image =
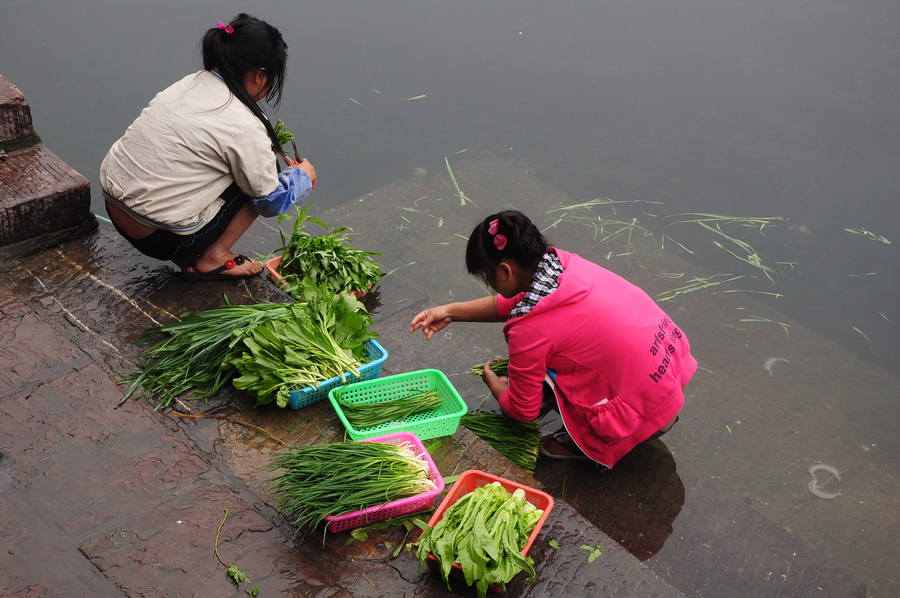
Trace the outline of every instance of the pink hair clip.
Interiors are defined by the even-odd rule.
[[[507,243],[507,239],[504,235],[498,234],[499,222],[497,218],[489,223],[488,233],[493,236],[493,242],[496,248],[502,251],[506,247]]]
[[[218,29],[220,29],[224,30],[227,34],[231,34],[234,32],[234,28],[232,26],[224,24],[224,23],[220,21],[217,24]]]

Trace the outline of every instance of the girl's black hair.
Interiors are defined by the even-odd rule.
[[[277,28],[248,14],[240,13],[230,21],[231,34],[225,28],[213,27],[206,31],[201,42],[203,68],[208,71],[214,71],[219,74],[233,95],[251,110],[264,125],[277,150],[281,150],[272,125],[259,104],[250,97],[244,85],[244,74],[261,68],[267,70],[269,89],[265,99],[275,110],[280,104],[286,72],[287,46]]]
[[[549,248],[547,240],[526,215],[514,210],[507,210],[489,216],[476,226],[468,239],[466,251],[466,263],[467,271],[490,285],[500,263],[504,259],[511,260],[522,269],[532,272]],[[502,249],[498,249],[496,241],[500,235],[506,242]],[[497,221],[495,233],[491,233],[491,223]]]

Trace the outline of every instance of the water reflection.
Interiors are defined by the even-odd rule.
[[[685,488],[678,473],[674,457],[661,438],[639,444],[607,472],[585,462],[542,462],[536,476],[554,496],[563,498],[597,527],[641,561],[645,561],[659,552],[672,532],[674,522],[684,506]]]

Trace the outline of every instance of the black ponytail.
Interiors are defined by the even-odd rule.
[[[257,102],[248,94],[244,82],[244,74],[262,68],[267,71],[269,88],[265,100],[276,110],[281,100],[286,71],[287,47],[278,29],[267,23],[241,12],[225,27],[212,27],[204,34],[201,44],[203,68],[209,71],[215,71],[223,80],[233,95],[241,101],[263,124],[272,140],[275,149],[282,150],[276,138],[273,126]]]
[[[466,270],[491,286],[493,277],[502,259],[509,259],[525,271],[533,271],[549,248],[547,240],[526,215],[514,210],[507,210],[487,217],[476,226],[469,238],[466,251]]]

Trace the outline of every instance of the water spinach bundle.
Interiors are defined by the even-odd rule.
[[[338,401],[343,414],[354,429],[359,430],[380,425],[396,420],[402,420],[413,415],[440,408],[443,400],[435,389],[412,393],[413,394],[375,402],[350,402],[342,399]]]
[[[537,421],[521,422],[499,413],[477,411],[463,414],[460,423],[484,440],[500,453],[511,460],[528,473],[534,473],[541,445],[541,427]]]
[[[381,254],[361,250],[350,245],[345,235],[346,227],[335,228],[329,233],[313,236],[301,229],[307,220],[328,230],[328,225],[318,219],[307,216],[309,205],[298,211],[293,222],[293,230],[289,238],[282,231],[281,236],[283,246],[278,251],[283,255],[277,271],[286,284],[285,291],[294,296],[295,284],[303,280],[310,280],[315,284],[324,286],[335,293],[366,291],[381,279],[383,274],[379,264],[372,258]],[[291,217],[286,214],[279,216],[279,221]]]
[[[282,407],[287,405],[291,392],[355,370],[365,363],[365,342],[379,336],[367,328],[374,322],[360,301],[349,295],[337,295],[311,284],[305,284],[299,294],[304,301],[292,304],[266,303],[234,305],[225,297],[226,305],[221,308],[200,312],[187,312],[175,323],[148,329],[142,339],[147,340],[163,336],[143,351],[138,363],[139,370],[121,376],[121,383],[132,382],[122,402],[143,388],[143,396],[157,401],[156,410],[166,407],[178,396],[191,390],[199,397],[213,396],[228,381],[255,397],[258,406],[275,401]]]
[[[234,386],[256,398],[256,406],[274,402],[280,407],[288,406],[291,391],[316,385],[335,376],[346,380],[345,373],[359,374],[358,370],[365,362],[365,342],[377,338],[378,334],[368,329],[374,320],[354,296],[346,294],[336,295],[324,288],[306,281],[299,289],[298,295],[302,302],[291,304],[286,318],[263,322],[243,335],[228,360],[239,375],[231,381]]]
[[[296,535],[304,537],[327,517],[339,515],[434,491],[438,488],[430,478],[429,464],[415,452],[415,446],[407,442],[395,444],[376,442],[356,442],[348,441],[295,449],[276,456],[271,463],[271,468],[283,471],[271,481],[271,490],[277,498],[280,510],[296,528]]]
[[[235,305],[225,296],[225,307],[201,312],[185,312],[178,322],[148,329],[138,342],[155,341],[142,351],[137,364],[139,369],[121,376],[120,383],[132,382],[121,402],[135,395],[139,388],[143,388],[143,396],[157,401],[156,410],[166,407],[181,393],[192,391],[199,397],[213,396],[235,374],[229,358],[242,337],[258,325],[285,318],[290,310],[289,304],[261,303],[249,305]]]
[[[501,592],[518,572],[525,571],[530,582],[535,578],[534,561],[521,553],[543,512],[527,501],[524,490],[518,489],[511,493],[498,482],[492,482],[462,496],[447,509],[433,527],[417,522],[424,531],[414,546],[421,566],[431,553],[436,559],[442,576],[449,588],[449,577],[454,564],[459,564],[468,586],[475,585],[479,597],[484,598],[489,587],[499,586]]]

